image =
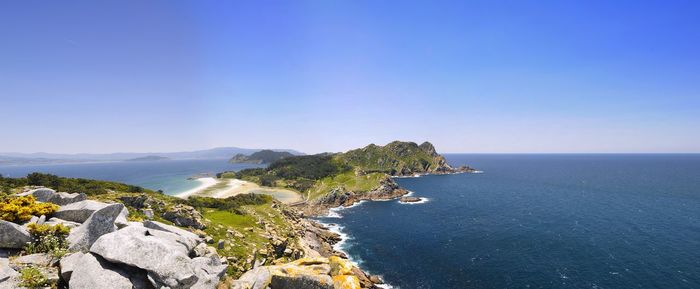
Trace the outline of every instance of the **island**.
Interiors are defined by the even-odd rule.
[[[138,162],[155,161],[159,161],[170,160],[170,158],[161,156],[153,155],[148,155],[150,156],[139,157],[125,160],[123,161],[134,162]]]
[[[229,163],[243,163],[262,164],[266,164],[274,162],[284,158],[294,156],[292,153],[284,151],[262,150],[249,155],[241,154],[237,154],[229,160]]]
[[[136,186],[106,181],[66,178],[48,174],[33,173],[23,178],[0,178],[0,265],[0,285],[10,288],[29,287],[86,288],[272,288],[323,288],[330,289],[353,288],[380,288],[381,277],[364,272],[333,247],[342,237],[310,217],[327,214],[330,208],[351,205],[361,200],[379,200],[396,199],[409,193],[394,181],[395,177],[431,174],[449,174],[475,172],[471,167],[454,168],[427,142],[420,144],[396,141],[383,146],[372,145],[342,153],[328,153],[304,156],[288,156],[275,161],[265,168],[247,169],[236,172],[221,172],[209,182],[207,188],[176,197]],[[294,195],[296,199],[283,199],[275,191]],[[404,202],[417,202],[421,198],[405,197]]]

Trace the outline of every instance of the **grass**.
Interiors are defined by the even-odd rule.
[[[349,171],[337,175],[324,178],[316,182],[314,186],[308,191],[308,200],[314,200],[323,196],[334,189],[342,186],[346,191],[363,192],[367,192],[375,188],[380,185],[378,184],[387,176],[383,173],[372,173],[365,175],[358,176],[353,172]]]

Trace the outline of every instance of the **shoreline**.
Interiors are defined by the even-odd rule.
[[[254,183],[238,179],[217,179],[212,177],[196,178],[195,180],[203,183],[195,188],[173,195],[180,198],[187,198],[191,196],[197,196],[217,198],[226,198],[242,194],[247,194],[251,193],[271,195],[280,202],[287,204],[303,201],[303,197],[298,193],[288,189],[264,187]]]
[[[207,177],[203,178],[198,178],[193,180],[201,183],[196,187],[188,190],[177,194],[172,195],[172,196],[180,198],[186,198],[208,188],[212,187],[218,183],[216,179],[212,177]]]

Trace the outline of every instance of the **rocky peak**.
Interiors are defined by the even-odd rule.
[[[438,153],[437,153],[435,148],[431,143],[426,141],[427,142],[424,142],[418,147],[427,153],[434,157],[438,156]]]

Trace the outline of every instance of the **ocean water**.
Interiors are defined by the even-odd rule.
[[[409,205],[395,201],[369,202],[334,212],[339,218],[322,218],[323,222],[336,224],[335,228],[348,237],[340,246],[365,269],[380,275],[393,287],[405,289],[418,288],[448,289],[471,288],[700,288],[700,155],[447,155],[449,162],[455,165],[468,164],[483,170],[484,174],[466,174],[397,179],[399,184],[412,191],[414,196],[428,198],[425,203]]]
[[[197,187],[199,182],[187,178],[199,174],[214,174],[225,171],[237,171],[242,169],[262,166],[255,164],[229,164],[226,159],[207,159],[205,160],[175,160],[138,162],[134,161],[74,164],[28,165],[0,166],[0,174],[7,177],[22,177],[33,172],[49,173],[66,177],[85,178],[121,182],[155,190],[163,190],[165,194],[173,195]]]

